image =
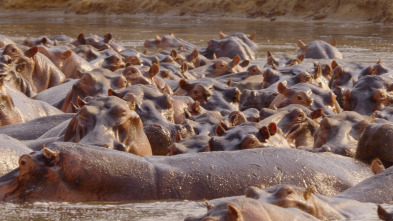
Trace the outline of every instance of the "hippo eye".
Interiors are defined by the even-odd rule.
[[[16,53],[16,49],[14,47],[11,51],[14,53]]]
[[[304,116],[304,114],[303,113],[299,113],[298,116],[298,118],[303,118]]]
[[[299,95],[298,94],[297,98],[300,102],[302,99],[303,98]]]
[[[135,70],[132,70],[131,73],[136,73]]]
[[[12,62],[11,58],[10,60],[9,58],[6,62],[7,64],[11,64]]]

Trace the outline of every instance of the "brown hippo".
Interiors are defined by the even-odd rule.
[[[334,196],[337,198],[353,199],[362,202],[368,202],[382,204],[382,203],[393,204],[393,195],[391,190],[393,179],[393,167],[389,167],[384,171],[369,178],[361,182],[353,187],[346,190]]]
[[[385,167],[389,167],[393,165],[393,152],[392,143],[393,125],[390,121],[385,123],[374,123],[370,124],[366,127],[360,137],[357,147],[355,158],[363,161],[366,163],[371,164],[373,159],[378,158],[382,161]]]
[[[188,50],[192,50],[198,48],[197,46],[184,40],[180,38],[175,37],[175,36],[172,32],[171,34],[160,37],[156,34],[155,39],[150,39],[145,41],[144,43],[144,47],[147,48],[155,48],[159,49],[159,48],[163,49],[168,48],[178,48],[181,46]]]
[[[363,77],[358,81],[356,83],[353,88],[346,90],[344,96],[343,109],[346,110],[356,111],[357,112],[364,115],[371,115],[376,111],[382,109],[387,106],[393,103],[393,95],[391,91],[391,87],[393,84],[393,79],[390,75],[386,74],[387,75],[368,75]]]
[[[305,58],[320,59],[343,59],[343,55],[341,53],[336,47],[336,42],[335,40],[330,44],[324,41],[319,40],[311,42],[311,43],[307,45],[303,42],[300,40],[298,40],[298,45],[300,49],[301,53],[305,53]]]
[[[312,220],[319,220],[306,213],[296,209],[286,209],[274,205],[250,198],[235,198],[222,202],[215,206],[207,203],[208,211],[206,214],[199,218],[189,217],[185,218],[185,221],[274,221],[303,220],[305,221]]]
[[[72,113],[73,109],[72,104],[76,105],[78,97],[82,98],[82,99],[88,96],[104,95],[108,95],[108,89],[121,89],[127,87],[127,81],[124,76],[119,75],[109,70],[105,69],[94,69],[87,72],[79,73],[80,79],[73,84],[72,89],[68,93],[62,105],[61,110],[67,113]]]
[[[33,151],[21,142],[16,139],[15,139],[4,134],[0,134],[0,143],[1,157],[0,172],[0,176],[4,175],[5,174],[18,167],[18,161],[21,155],[28,154]]]
[[[90,144],[124,151],[142,156],[148,155],[152,155],[151,147],[143,128],[143,124],[138,114],[131,108],[127,102],[117,97],[113,96],[106,97],[102,96],[98,96],[88,100],[80,109],[78,113],[72,118],[64,134],[64,141]]]
[[[316,192],[328,195],[333,195],[355,185],[361,181],[371,176],[372,172],[368,167],[350,158],[331,154],[317,154],[289,148],[270,148],[190,154],[185,154],[174,156],[150,156],[142,157],[110,149],[81,144],[62,142],[56,142],[49,145],[41,151],[21,156],[18,168],[0,178],[0,200],[5,201],[67,201],[71,202],[90,201],[116,201],[182,199],[197,200],[231,196],[243,194],[245,188],[251,185],[259,186],[263,183],[270,186],[281,183],[297,185],[301,187],[314,185]]]
[[[359,140],[361,135],[367,126],[369,124],[374,121],[371,117],[359,114],[353,111],[345,111],[335,115],[327,116],[321,120],[320,126],[316,131],[314,135],[315,142],[313,151],[328,151],[346,156],[354,157],[355,155]]]
[[[291,185],[276,185],[271,187],[260,189],[256,187],[250,187],[245,191],[246,197],[250,197],[260,201],[273,204],[285,208],[296,208],[316,217],[317,218],[323,220],[354,220],[363,218],[374,211],[376,206],[375,204],[367,203],[362,203],[355,200],[332,197],[327,197],[317,193],[314,193],[312,187],[304,188],[306,187],[299,187]]]

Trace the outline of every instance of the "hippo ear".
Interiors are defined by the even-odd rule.
[[[382,206],[378,204],[378,210],[377,208],[378,217],[382,220],[390,220],[390,215]]]
[[[247,37],[249,38],[249,39],[253,41],[255,40],[256,36],[256,32],[255,31]]]
[[[60,54],[60,58],[65,59],[69,58],[72,54],[72,51],[70,50],[68,50]]]
[[[271,57],[272,55],[270,51],[268,49],[267,53],[267,57]]]
[[[111,88],[109,89],[108,90],[108,96],[113,96],[120,97],[119,93],[118,95],[116,91]]]
[[[312,187],[308,187],[303,194],[304,199],[307,200],[312,196],[310,195],[314,193],[314,191]]]
[[[241,214],[239,210],[235,207],[229,203],[227,204],[228,210],[228,215],[229,221],[234,221],[241,220],[242,215]]]
[[[145,55],[147,55],[148,54],[148,50],[146,48],[143,53]]]
[[[305,54],[303,53],[297,56],[297,60],[299,64],[304,60],[305,56]]]
[[[182,72],[180,73],[184,73],[189,70],[187,69],[189,68],[187,64],[188,63],[183,63],[180,70]]]
[[[371,169],[372,170],[374,174],[378,174],[384,171],[385,169],[385,167],[379,158],[374,158],[376,159],[373,159],[370,165]]]
[[[160,63],[159,58],[156,56],[154,56],[154,61],[151,63],[159,65]]]
[[[276,134],[278,130],[276,123],[272,122],[268,125],[268,130],[270,135],[272,136]]]
[[[322,74],[321,65],[319,62],[318,65],[315,71],[314,78],[315,79],[319,78]]]
[[[159,66],[157,64],[153,64],[149,70],[148,72],[148,76],[150,79],[157,75],[159,71]]]
[[[47,39],[48,38],[44,37],[40,40],[39,44],[46,45],[47,43]]]
[[[189,61],[191,61],[195,59],[199,56],[199,53],[197,49],[194,49],[190,55],[189,56]]]
[[[287,88],[283,82],[280,82],[277,87],[278,92],[282,94],[287,97],[288,97],[290,93],[290,89]]]
[[[307,47],[305,43],[303,41],[299,40],[298,41],[297,43],[299,47],[304,53],[306,51]]]
[[[375,64],[382,64],[381,58],[379,58],[378,62]]]
[[[318,108],[318,109],[312,112],[310,117],[312,118],[310,119],[317,119],[324,115],[323,110],[320,108]]]
[[[161,42],[162,41],[161,37],[160,37],[157,35],[156,34],[155,38],[157,42]]]
[[[208,202],[208,200],[204,198],[205,199],[203,199],[206,205],[206,207],[208,211],[212,209],[214,206],[212,203]]]
[[[272,65],[272,69],[277,70],[278,70],[278,68],[276,64],[274,63],[270,64]]]
[[[262,126],[264,127],[260,128],[259,133],[262,139],[262,143],[263,142],[268,139],[269,139],[270,135],[269,130],[266,126]]]
[[[221,30],[219,34],[220,39],[224,39],[228,37],[229,36],[225,35]]]
[[[179,85],[179,89],[180,88],[188,92],[188,91],[192,90],[192,85],[184,79],[181,79],[179,82],[178,87]]]
[[[216,126],[215,132],[216,136],[222,136],[226,130],[225,131],[224,127],[220,124]]]
[[[54,164],[58,162],[60,157],[59,158],[59,153],[50,149],[46,148],[45,144],[43,147],[43,154],[45,157],[49,162]]]
[[[31,58],[38,53],[38,48],[39,47],[35,46],[29,49],[24,53],[26,57],[30,57]]]
[[[234,67],[239,64],[241,60],[240,56],[236,55],[231,62],[230,66],[231,64],[231,67]]]
[[[260,193],[262,192],[260,188],[254,186],[249,186],[246,190],[245,192],[245,196],[249,198],[258,199],[260,198]]]
[[[334,59],[331,63],[331,67],[333,70],[340,65],[338,65],[338,64]]]
[[[334,38],[331,44],[332,46],[336,47],[337,43],[337,40],[335,39]]]
[[[250,62],[249,60],[245,60],[239,64],[240,66],[244,68],[248,66]]]
[[[87,44],[86,43],[86,41],[83,33],[80,33],[77,38],[78,42],[83,45]]]
[[[176,50],[172,50],[171,53],[172,58],[176,59],[178,56],[178,54]]]
[[[109,43],[109,42],[112,38],[112,34],[110,33],[106,33],[108,34],[104,35],[104,43]]]
[[[130,93],[127,93],[122,99],[126,101],[127,101],[130,110],[135,110],[137,106],[137,100],[134,94]]]
[[[185,49],[184,45],[180,44],[178,48],[178,50],[185,50]]]

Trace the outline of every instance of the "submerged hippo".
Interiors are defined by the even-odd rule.
[[[255,149],[238,151],[186,154],[168,157],[164,156],[141,157],[110,149],[81,144],[56,142],[49,145],[41,151],[21,156],[18,168],[0,178],[0,200],[5,201],[67,201],[71,202],[82,201],[116,201],[178,199],[200,200],[204,198],[209,199],[243,194],[245,188],[251,185],[258,186],[262,184],[271,185],[286,183],[301,186],[307,186],[314,185],[317,192],[328,195],[332,195],[349,188],[372,175],[371,170],[366,166],[349,158],[326,154],[322,155],[294,149],[282,148],[275,148]]]

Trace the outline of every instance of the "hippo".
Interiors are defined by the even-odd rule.
[[[390,221],[393,220],[393,214],[388,212],[380,205],[378,205],[377,214],[378,212],[378,217],[382,220],[386,221]]]
[[[319,108],[323,110],[325,114],[330,115],[340,113],[341,109],[339,105],[336,100],[336,96],[333,92],[324,90],[318,87],[311,84],[305,83],[299,83],[288,88],[281,82],[277,85],[277,89],[280,94],[277,96],[275,98],[270,105],[269,108],[281,108],[286,106],[290,104],[300,104],[311,109],[313,111]]]
[[[90,62],[91,65],[97,68],[103,68],[108,69],[112,71],[116,71],[118,69],[123,68],[125,67],[124,58],[115,51],[111,49],[105,49],[107,50],[100,51],[100,56],[99,56],[95,59],[91,61]]]
[[[5,82],[14,88],[20,91],[29,97],[35,95],[34,89],[27,79],[24,78],[21,73],[17,71],[20,70],[24,69],[22,64],[20,67],[16,65],[15,64],[11,57],[7,55],[2,55],[0,58],[0,78],[1,76],[3,82]]]
[[[235,87],[229,87],[226,85],[211,78],[201,78],[193,81],[188,81],[184,79],[179,81],[179,89],[174,92],[174,94],[179,95],[187,95],[191,97],[195,101],[200,102],[201,106],[208,110],[216,110],[224,112],[231,112],[239,109],[237,104],[240,100],[241,92]]]
[[[28,81],[32,88],[32,92],[38,93],[44,90],[62,83],[66,80],[65,76],[47,57],[42,54],[38,52],[38,47],[32,47],[28,49],[24,52],[16,45],[11,44],[6,46],[3,52],[3,55],[8,55],[12,57],[15,61],[17,68],[18,72]]]
[[[343,55],[341,53],[336,47],[336,42],[335,40],[330,44],[324,41],[320,40],[314,41],[307,45],[303,42],[300,40],[298,40],[298,45],[300,49],[301,53],[305,53],[305,58],[320,59],[343,59]]]
[[[208,42],[208,46],[201,54],[210,59],[213,59],[215,55],[217,58],[222,57],[228,57],[232,59],[236,56],[241,56],[239,57],[243,60],[255,60],[256,56],[254,50],[242,40],[236,36],[232,36],[227,38],[219,40],[213,40],[213,39]]]
[[[17,202],[24,201],[66,201],[70,202],[93,201],[115,201],[180,199],[197,200],[240,195],[250,185],[259,186],[263,183],[270,186],[281,183],[295,184],[302,187],[314,185],[316,192],[330,196],[349,188],[369,177],[372,173],[368,167],[350,158],[327,154],[321,155],[304,151],[287,148],[270,148],[223,152],[217,152],[190,154],[183,154],[169,157],[165,156],[151,156],[142,157],[106,148],[67,142],[56,142],[47,146],[40,151],[21,156],[19,160],[19,167],[0,177],[0,200]]]
[[[30,47],[36,46],[39,45],[43,45],[48,47],[55,46],[59,45],[59,43],[56,39],[54,40],[46,36],[41,36],[36,38],[34,37],[28,37],[23,40],[23,45]]]
[[[0,149],[2,154],[1,157],[2,161],[0,165],[0,176],[1,176],[13,170],[18,167],[18,163],[19,159],[22,155],[31,153],[33,151],[21,142],[16,139],[15,139],[4,134],[0,134]]]
[[[296,208],[305,212],[321,220],[340,220],[347,219],[354,220],[362,218],[362,216],[366,216],[374,211],[376,206],[375,204],[367,203],[362,203],[355,200],[332,197],[327,197],[314,192],[312,187],[298,187],[293,185],[281,184],[261,189],[257,187],[248,187],[244,194],[248,197],[285,208]]]
[[[72,106],[77,104],[78,97],[82,99],[88,96],[103,95],[108,95],[108,89],[121,89],[127,87],[127,81],[125,77],[112,72],[111,70],[97,68],[87,72],[79,73],[80,79],[73,84],[72,89],[68,93],[65,99],[61,108],[62,112],[71,113],[74,111]]]
[[[357,150],[358,142],[367,125],[374,121],[371,117],[359,114],[353,111],[345,111],[335,115],[327,116],[321,120],[319,128],[315,131],[314,138],[315,142],[313,151],[329,151],[346,156],[354,157]]]
[[[146,40],[144,43],[144,47],[147,48],[155,48],[159,49],[159,48],[163,49],[170,48],[178,48],[182,46],[183,47],[188,50],[193,50],[199,48],[197,46],[184,40],[180,38],[175,37],[175,36],[172,32],[171,34],[160,37],[156,34],[155,39]]]
[[[274,205],[250,198],[235,198],[220,203],[216,205],[212,205],[207,202],[208,208],[207,213],[202,216],[198,218],[193,217],[189,217],[185,218],[185,221],[237,221],[242,220],[269,221],[273,220],[277,221],[298,220],[302,220],[306,221],[313,220],[319,220],[308,214],[297,209],[285,209]]]
[[[384,203],[391,204],[393,203],[393,196],[391,190],[393,167],[391,167],[380,173],[366,179],[354,186],[336,195],[335,194],[335,198],[340,198],[351,199],[356,200],[362,202],[376,203],[380,204]]]
[[[236,32],[229,35],[226,34],[221,31],[219,34],[220,38],[220,39],[224,39],[229,37],[234,36],[239,38],[249,46],[253,49],[257,49],[258,47],[258,46],[254,41],[256,37],[256,32],[254,32],[248,35],[240,32]]]
[[[288,55],[284,54],[277,55],[273,55],[269,50],[267,53],[267,62],[265,66],[265,67],[269,67],[276,70],[280,68],[290,67],[294,65],[299,65],[304,59],[304,55],[302,54],[294,58]]]
[[[55,64],[58,69],[62,71],[66,78],[74,78],[74,79],[78,78],[78,72],[82,72],[89,71],[93,70],[94,68],[90,63],[73,52],[69,47],[62,45],[51,48],[48,48],[44,46],[39,45],[38,48],[40,53],[44,54],[47,57]]]
[[[390,91],[393,84],[393,78],[389,75],[372,75],[363,77],[355,84],[353,88],[346,90],[344,96],[343,109],[357,112],[364,115],[370,115],[374,113],[374,112],[392,104],[393,99],[393,95]]]
[[[363,161],[371,165],[372,159],[379,158],[382,162],[385,167],[389,167],[393,165],[393,161],[392,156],[393,156],[391,143],[392,139],[391,138],[391,134],[393,131],[393,125],[390,121],[385,123],[374,123],[370,124],[365,127],[364,131],[361,135],[357,146],[355,158]]]
[[[87,100],[80,109],[78,113],[72,118],[67,127],[64,136],[64,141],[69,142],[83,143],[92,144],[98,146],[110,148],[131,153],[142,156],[152,155],[151,147],[147,137],[143,129],[143,123],[139,116],[129,105],[126,101],[114,96],[97,96]]]
[[[90,45],[99,50],[112,49],[116,51],[116,52],[120,52],[124,50],[125,48],[114,41],[113,37],[111,33],[106,34],[102,37],[93,34],[85,35],[82,33],[80,33],[77,38],[77,39],[69,43],[75,46],[84,45]]]

